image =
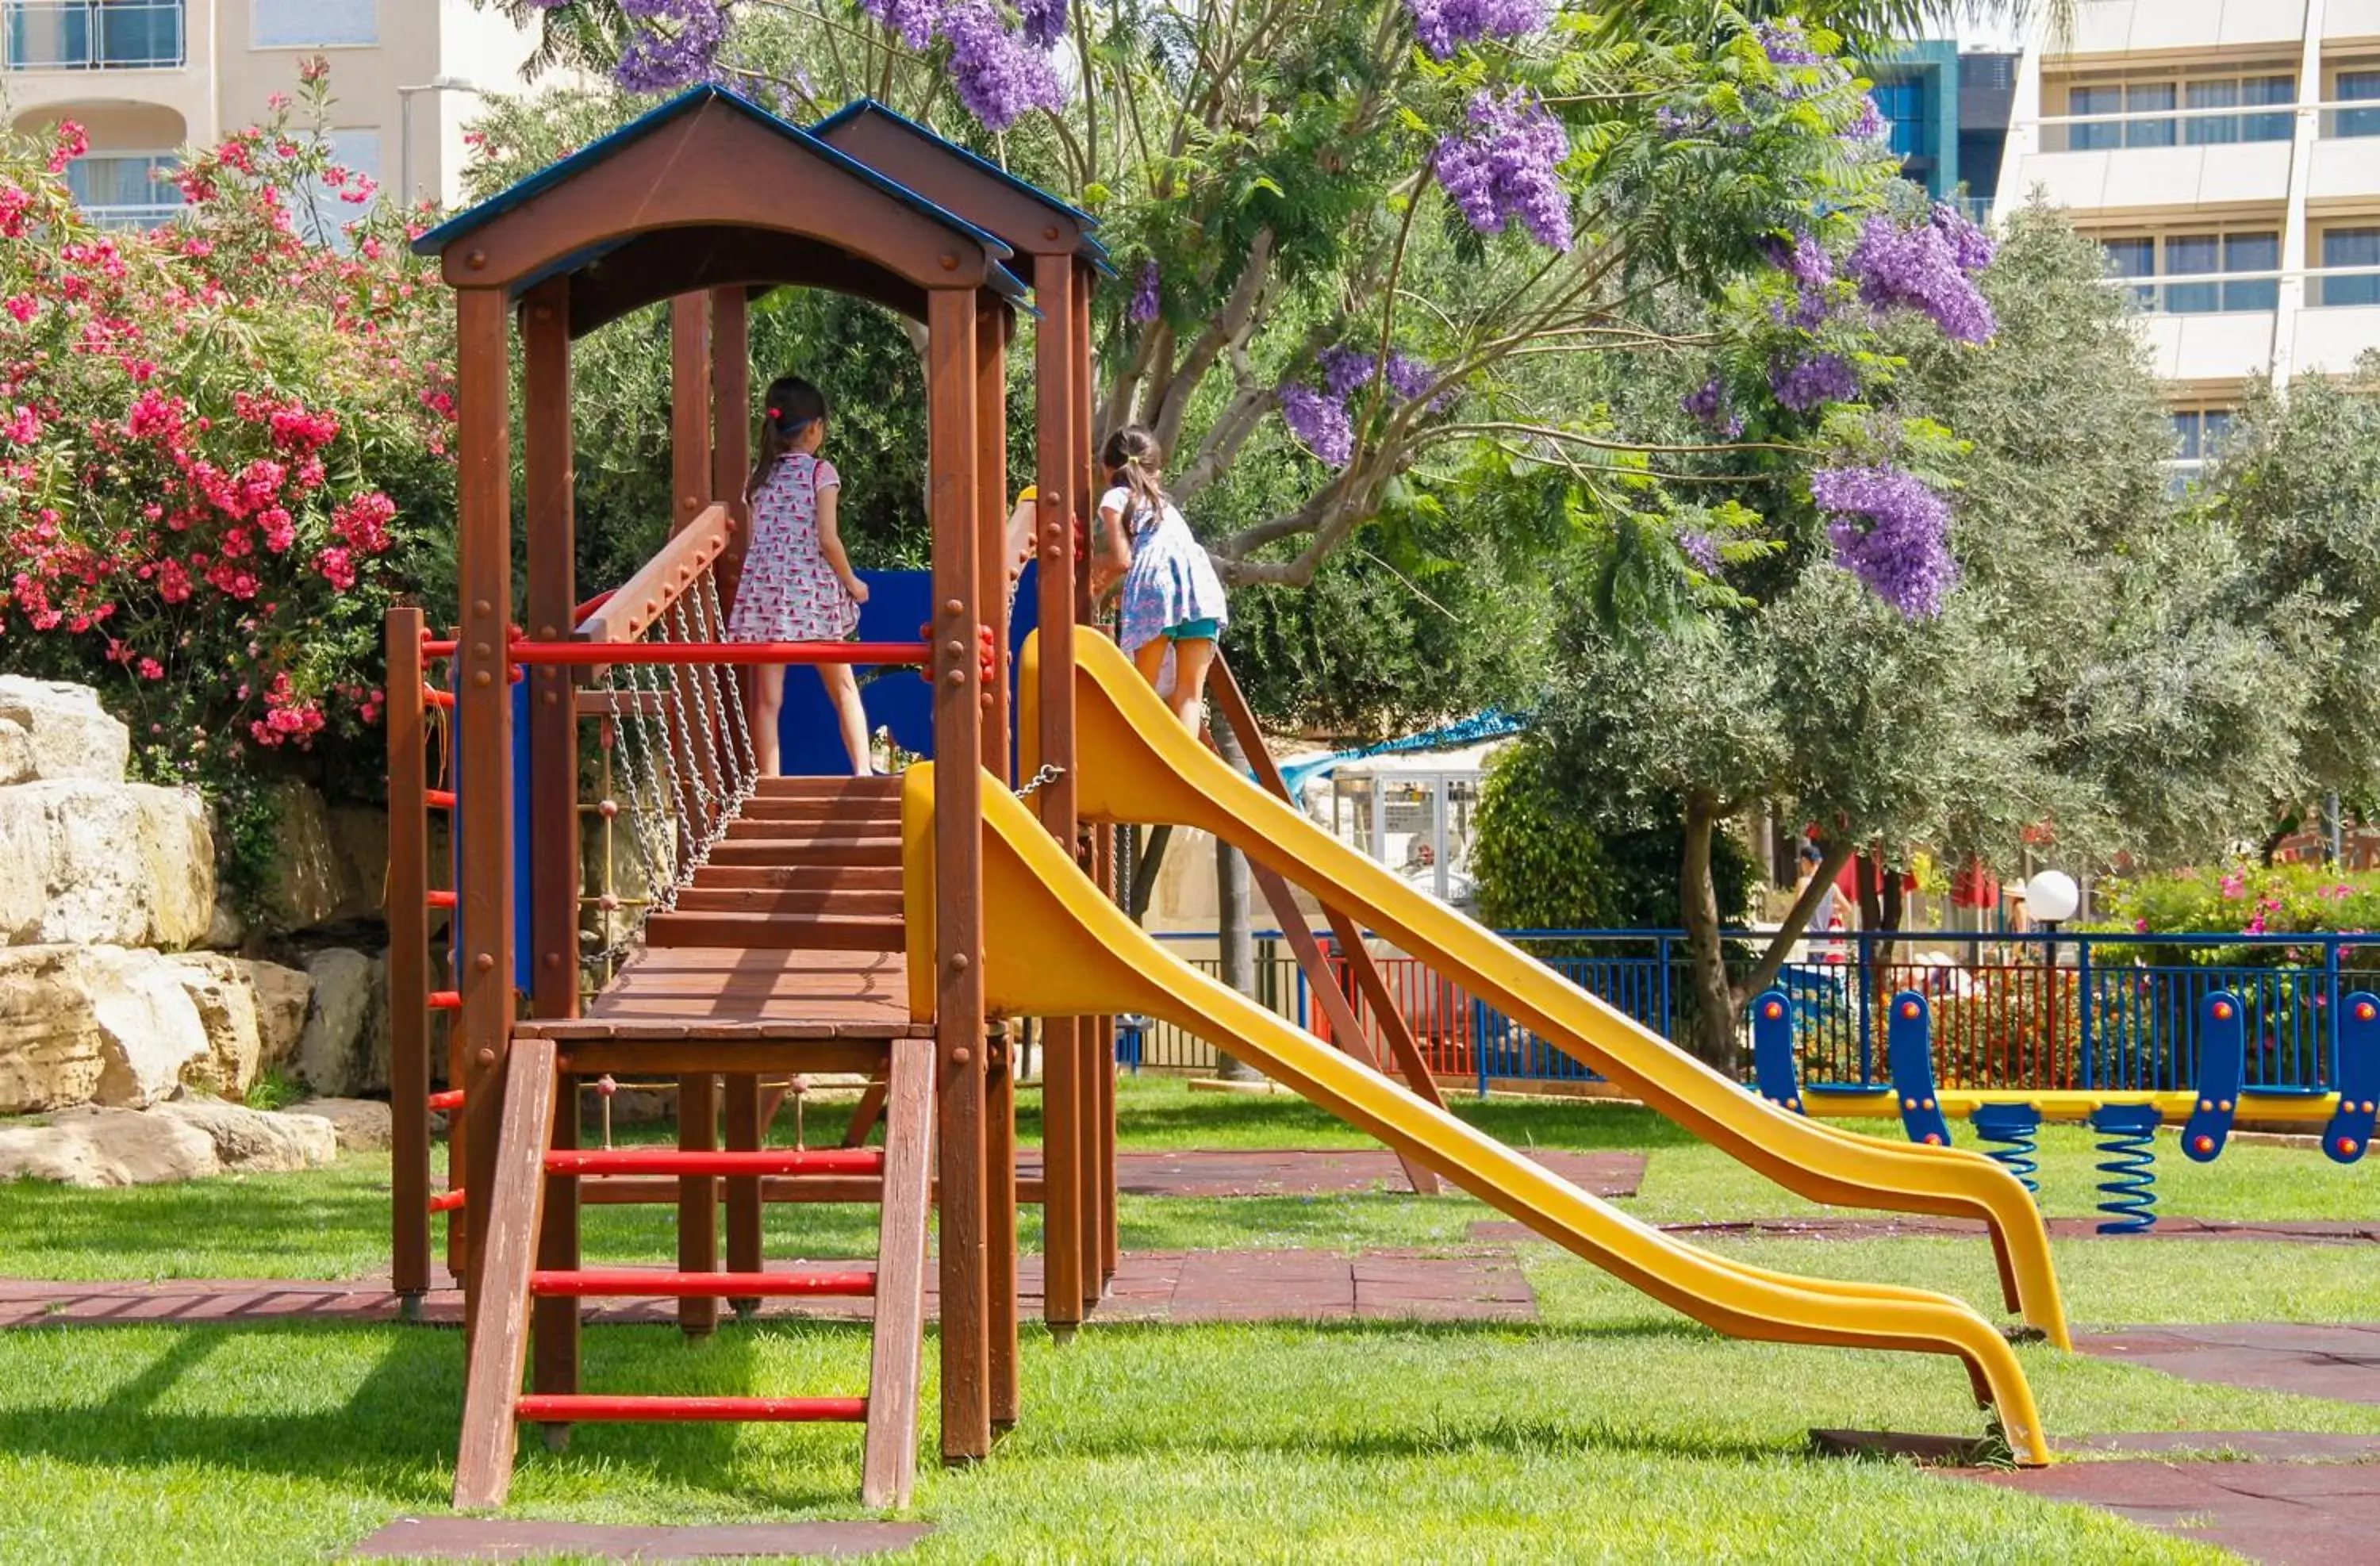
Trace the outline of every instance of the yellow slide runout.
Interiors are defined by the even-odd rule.
[[[1054,1016],[1148,1013],[1213,1041],[1325,1110],[1423,1163],[1462,1188],[1669,1306],[1728,1335],[1753,1340],[1956,1355],[1966,1365],[1978,1402],[1995,1409],[2017,1462],[2036,1466],[2050,1461],[2029,1385],[2011,1348],[1995,1327],[1961,1301],[1925,1291],[1807,1279],[1752,1267],[1687,1245],[1626,1215],[1175,959],[1107,900],[1022,803],[988,775],[984,781],[983,974],[988,1006],[998,1014]],[[934,968],[933,766],[920,763],[905,775],[904,827],[909,965],[913,975]],[[930,1001],[931,985],[913,989],[913,999]]]
[[[1235,771],[1188,734],[1114,645],[1095,635],[1076,637],[1076,807],[1086,819],[1197,828],[1210,832],[1364,924],[1691,1132],[1807,1199],[1837,1206],[1980,1219],[1988,1223],[2007,1304],[2061,1349],[2072,1346],[2043,1220],[2031,1195],[2001,1166],[1972,1149],[1922,1147],[1864,1135],[1785,1111],[1753,1094],[1488,930],[1414,889]],[[1026,769],[1038,767],[1038,636],[1026,640],[1018,677]]]

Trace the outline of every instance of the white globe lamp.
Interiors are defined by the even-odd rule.
[[[2034,918],[2053,926],[2072,917],[2079,907],[2080,896],[2076,881],[2064,872],[2053,869],[2039,872],[2028,883],[2024,893],[2027,911]]]

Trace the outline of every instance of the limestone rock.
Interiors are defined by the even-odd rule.
[[[375,839],[372,820],[381,813],[357,808],[332,809],[316,790],[293,781],[277,786],[273,795],[277,810],[275,856],[266,878],[265,903],[257,932],[269,935],[289,934],[372,915],[379,910],[385,867],[385,823],[381,817]]]
[[[382,808],[354,805],[337,805],[328,809],[328,835],[344,890],[343,913],[348,917],[372,917],[383,911],[388,862],[387,812]],[[442,885],[446,879],[438,861],[431,860],[433,881]]]
[[[0,945],[93,943],[178,950],[198,943],[209,933],[214,901],[213,847],[203,805],[193,792],[142,785],[69,780],[0,787]]]
[[[336,1159],[339,1141],[332,1121],[316,1115],[261,1111],[215,1099],[195,1097],[158,1104],[150,1114],[196,1128],[210,1139],[221,1168],[231,1172],[285,1172],[321,1167]]]
[[[181,1181],[221,1171],[216,1141],[200,1125],[185,1119],[128,1110],[83,1108],[55,1114],[47,1124],[0,1128],[0,1178],[30,1177],[87,1186],[118,1186]]]
[[[380,1099],[325,1098],[308,1099],[289,1106],[286,1115],[321,1118],[333,1125],[340,1151],[376,1151],[389,1148],[393,1136],[392,1105]]]
[[[211,1058],[209,1033],[198,1007],[180,983],[181,969],[152,953],[115,948],[47,945],[0,950],[0,1113],[26,1112],[88,1102],[139,1107],[176,1091],[186,1071]]]
[[[255,997],[260,1039],[259,1071],[290,1063],[297,1058],[309,1014],[314,983],[307,973],[268,962],[233,959]]]
[[[95,692],[85,686],[46,682],[16,675],[0,675],[0,786],[41,781],[88,780],[119,783],[125,778],[129,751],[128,729],[104,710]]]
[[[242,1099],[255,1079],[263,1054],[256,992],[238,960],[214,953],[194,953],[170,959],[184,989],[197,1009],[208,1038],[209,1056],[184,1068],[184,1085],[230,1099]]]
[[[312,998],[298,1049],[298,1074],[316,1094],[328,1097],[353,1097],[373,1086],[376,1072],[384,1086],[387,1068],[385,963],[347,948],[326,948],[309,956],[305,970],[312,985]]]

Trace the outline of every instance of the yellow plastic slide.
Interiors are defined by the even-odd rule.
[[[1654,1298],[1726,1334],[1755,1340],[1951,1354],[1965,1362],[1978,1402],[1995,1409],[2018,1462],[2043,1465],[2049,1458],[2027,1380],[2010,1347],[1994,1326],[1959,1300],[1917,1290],[1805,1279],[1753,1267],[1691,1247],[1627,1216],[1171,956],[1104,896],[1020,802],[987,777],[982,877],[986,1000],[995,1014],[1053,1016],[1148,1013],[1216,1042],[1287,1086]],[[911,1002],[916,1016],[930,1018],[935,1002],[933,767],[921,763],[905,774],[904,835]]]
[[[1987,1158],[1968,1149],[1922,1147],[1864,1135],[1780,1109],[1748,1091],[1488,930],[1416,891],[1235,771],[1184,730],[1112,643],[1090,636],[1076,637],[1077,807],[1087,819],[1203,828],[1351,916],[1690,1131],[1804,1197],[1829,1205],[1982,1219],[1989,1225],[2007,1303],[2061,1349],[2071,1343],[2041,1214],[2017,1178]],[[1026,769],[1038,765],[1038,639],[1026,643],[1019,680]]]

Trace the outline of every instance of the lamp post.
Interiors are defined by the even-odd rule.
[[[2024,899],[2028,913],[2045,926],[2053,939],[2046,946],[2047,966],[2056,966],[2056,936],[2059,923],[2073,917],[2079,905],[2079,890],[2073,879],[2061,871],[2047,868],[2034,875],[2025,889]]]
[[[418,196],[413,180],[413,101],[416,94],[455,91],[478,94],[485,91],[467,79],[442,73],[421,85],[397,87],[400,103],[400,200],[407,208],[415,204]]]

